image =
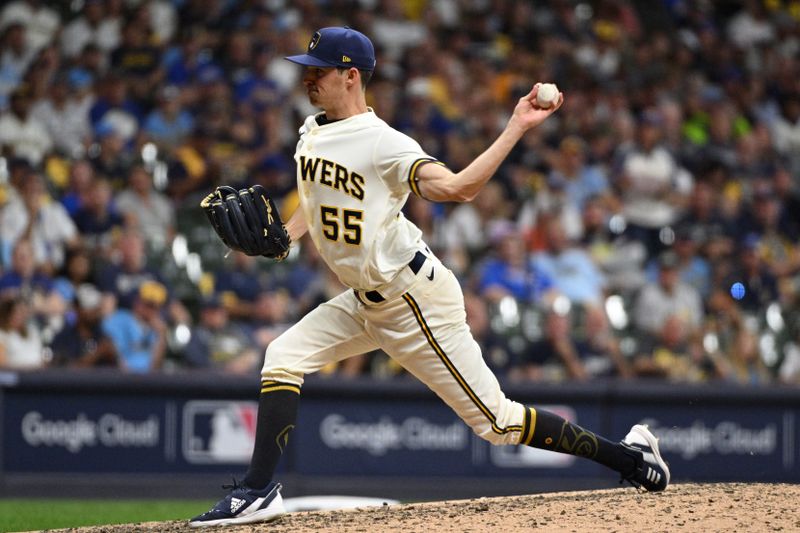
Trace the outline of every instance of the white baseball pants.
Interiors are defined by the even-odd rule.
[[[456,277],[435,258],[429,258],[412,279],[408,268],[400,279],[405,285],[405,293],[377,304],[358,298],[353,290],[348,290],[316,308],[268,346],[261,379],[294,384],[301,387],[305,375],[319,370],[327,364],[380,348],[444,400],[478,435],[494,444],[515,444],[529,442],[535,425],[535,411],[505,397],[496,378],[484,361],[479,347],[473,338],[467,325],[462,291]]]

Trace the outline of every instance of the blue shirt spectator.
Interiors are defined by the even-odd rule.
[[[174,86],[168,86],[163,88],[159,94],[158,107],[149,113],[146,117],[143,124],[143,131],[157,143],[170,147],[175,147],[181,143],[192,133],[194,126],[194,119],[190,112],[182,108],[180,89]]]
[[[167,296],[166,288],[158,282],[146,282],[140,287],[131,310],[120,309],[103,319],[101,327],[104,334],[111,338],[120,359],[120,364],[123,368],[132,372],[143,373],[160,368],[165,352],[165,326],[160,315]]]
[[[553,285],[550,276],[543,272],[528,258],[526,254],[524,241],[516,228],[509,224],[499,224],[491,236],[498,248],[497,257],[487,261],[480,273],[478,281],[478,290],[480,294],[491,302],[496,303],[505,296],[510,296],[523,303],[538,303],[542,297]]]
[[[605,278],[590,256],[584,249],[571,246],[560,223],[555,219],[550,221],[547,229],[548,245],[548,250],[534,254],[533,264],[546,276],[552,279],[554,288],[572,301],[580,304],[601,305],[605,286]]]
[[[567,201],[577,209],[582,210],[585,203],[589,198],[596,197],[602,198],[609,194],[609,184],[605,174],[600,168],[586,163],[585,148],[584,142],[577,137],[568,136],[560,144],[558,157],[554,162],[555,167],[548,177],[548,183],[551,188],[561,189]]]

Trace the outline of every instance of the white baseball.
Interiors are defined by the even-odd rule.
[[[556,85],[551,83],[544,83],[539,86],[537,97],[537,105],[543,109],[547,109],[555,105],[559,98],[559,91]]]

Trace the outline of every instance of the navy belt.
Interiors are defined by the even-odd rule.
[[[418,250],[415,255],[409,263],[408,267],[415,275],[419,272],[428,257]],[[373,303],[380,303],[386,300],[378,291],[373,290],[359,294],[359,292],[355,291],[357,297],[362,296]]]

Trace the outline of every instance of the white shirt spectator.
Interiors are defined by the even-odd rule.
[[[69,157],[80,157],[84,150],[83,142],[91,136],[91,127],[88,114],[92,101],[90,100],[82,102],[71,99],[67,99],[61,106],[56,105],[52,99],[43,99],[32,106],[31,115],[43,124],[51,137],[55,148]]]
[[[685,283],[678,281],[671,292],[665,291],[659,283],[650,283],[643,287],[636,301],[634,313],[634,320],[637,327],[646,332],[654,334],[658,334],[671,316],[677,317],[693,330],[700,326],[703,316],[703,309],[700,296],[696,289]]]
[[[110,52],[120,44],[120,21],[116,19],[103,19],[96,27],[92,27],[84,17],[78,17],[64,27],[61,37],[61,50],[67,58],[76,58],[81,52],[85,46],[91,43],[97,45],[103,52]]]
[[[43,346],[42,340],[38,331],[32,324],[28,324],[25,337],[21,335],[16,331],[8,331],[0,330],[0,345],[3,346],[6,356],[5,368],[19,370],[33,369],[42,368],[45,364]]]
[[[27,159],[32,165],[37,166],[41,163],[44,157],[53,148],[53,143],[45,125],[31,114],[24,120],[10,112],[0,115],[0,147],[9,146],[15,156]]]
[[[749,10],[743,9],[730,20],[727,29],[729,39],[741,49],[745,50],[774,41],[775,37],[775,29],[768,18],[761,16],[756,16]]]
[[[771,125],[771,130],[774,148],[780,153],[788,155],[794,155],[800,152],[800,117],[793,123],[782,115],[774,119]]]
[[[63,264],[66,244],[76,238],[78,234],[76,226],[61,203],[54,201],[50,201],[43,204],[38,214],[38,219],[32,228],[30,238],[34,251],[34,256],[37,264],[50,263],[57,268]],[[16,198],[9,202],[0,214],[0,238],[5,245],[11,245],[22,236],[29,223],[29,215],[22,200]]]
[[[426,25],[405,18],[399,13],[393,12],[399,9],[395,2],[390,2],[383,6],[390,12],[383,12],[374,19],[371,33],[376,43],[384,49],[387,57],[393,60],[398,60],[405,49],[422,43],[428,36]]]
[[[58,12],[45,5],[41,1],[41,5],[23,0],[18,0],[7,3],[0,14],[0,31],[15,21],[26,27],[26,41],[30,49],[37,52],[49,44],[55,35],[60,25],[60,17]]]
[[[629,179],[629,186],[625,191],[624,215],[633,223],[644,227],[653,228],[669,225],[674,222],[678,214],[677,207],[664,197],[664,192],[671,191],[686,195],[692,191],[693,180],[690,174],[680,167],[670,153],[662,147],[657,147],[649,151],[635,150],[628,154],[624,161],[622,171]]]
[[[174,210],[171,202],[166,196],[155,191],[150,191],[148,195],[144,198],[132,190],[123,190],[117,195],[115,202],[120,213],[135,219],[141,231],[147,242],[157,249],[161,248],[168,242],[174,229]]]
[[[18,80],[22,79],[36,55],[36,51],[27,46],[21,54],[15,54],[11,49],[5,49],[0,56],[0,70],[4,71],[4,76],[14,77]]]

